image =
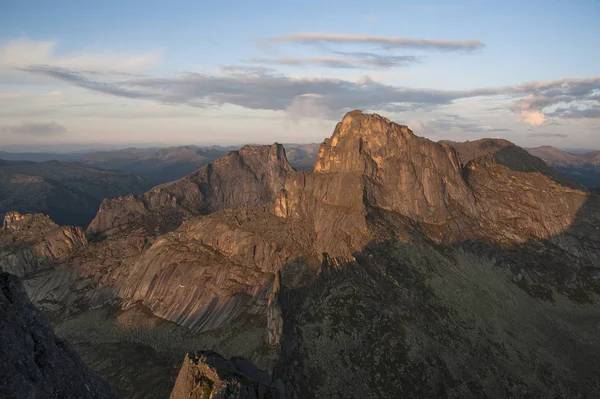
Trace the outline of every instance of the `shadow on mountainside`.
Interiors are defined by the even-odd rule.
[[[550,396],[555,393],[562,397],[595,396],[600,392],[598,384],[600,341],[597,332],[600,320],[593,292],[600,293],[600,244],[598,240],[599,197],[590,195],[568,230],[544,240],[531,240],[523,244],[502,246],[480,239],[444,245],[431,241],[420,226],[399,214],[372,208],[367,218],[376,238],[354,255],[355,262],[325,256],[318,276],[298,275],[311,269],[312,262],[300,254],[282,268],[284,289],[281,297],[284,325],[281,357],[275,367],[275,376],[285,381],[297,398],[339,397],[396,397],[399,392],[408,397],[455,397]],[[218,330],[176,338],[182,327],[151,327],[117,333],[113,312],[79,325],[88,318],[71,317],[100,305],[109,299],[99,295],[99,288],[110,290],[110,286],[97,287],[94,276],[82,276],[77,268],[59,266],[49,275],[43,271],[26,278],[30,293],[40,299],[45,312],[65,314],[65,308],[51,308],[66,303],[74,308],[66,324],[60,323],[56,332],[71,339],[85,361],[128,397],[140,397],[136,392],[169,391],[185,350],[214,349],[228,356],[242,355],[265,367],[268,355],[264,336],[267,323],[259,313],[250,325],[243,321],[248,315],[244,313]],[[163,362],[170,350],[179,354]]]
[[[569,229],[545,240],[532,240],[520,245],[504,247],[480,239],[446,246],[434,243],[416,230],[411,231],[412,239],[398,238],[394,226],[354,255],[355,261],[331,260],[325,253],[321,273],[312,282],[302,287],[291,289],[282,288],[281,301],[284,323],[281,356],[274,375],[287,382],[288,390],[297,398],[342,397],[538,397],[591,397],[600,394],[599,372],[600,338],[597,333],[600,323],[600,312],[596,304],[600,290],[600,241],[587,234],[593,228],[599,236],[598,226],[589,225],[591,218],[598,222],[598,196],[588,199]],[[569,247],[569,243],[582,238],[581,248]],[[383,232],[387,226],[377,226]]]

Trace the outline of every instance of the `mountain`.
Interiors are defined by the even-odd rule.
[[[600,151],[589,151],[581,153],[572,153],[555,148],[551,146],[543,146],[539,147],[525,149],[530,153],[544,160],[547,164],[560,171],[572,179],[579,182],[592,190],[596,190],[600,189]]]
[[[227,155],[228,152],[239,149],[237,146],[217,146],[201,147],[190,145],[159,148],[127,148],[118,150],[77,153],[15,153],[0,151],[0,159],[12,161],[22,161],[45,162],[53,160],[64,162],[76,162],[90,167],[123,172],[143,177],[154,185],[162,184],[176,180],[193,172],[210,162]],[[306,171],[311,170],[317,155],[319,144],[285,144],[289,161],[297,170]]]
[[[159,184],[178,179],[192,172],[208,163],[225,155],[236,147],[222,147],[216,146],[210,147],[181,146],[177,147],[138,149],[128,149],[112,151],[104,151],[84,154],[79,157],[78,162],[91,166],[111,170],[118,170],[142,176],[154,184]]]
[[[75,158],[75,155],[69,154],[58,153],[38,152],[14,152],[0,151],[0,160],[13,161],[45,162],[50,161],[72,162]]]
[[[55,161],[38,162],[20,161],[8,161],[0,160],[0,217],[9,211],[14,211],[34,213],[42,212],[47,214],[53,219],[61,224],[86,225],[91,221],[96,213],[101,202],[104,198],[125,195],[130,193],[139,194],[149,187],[149,183],[142,178],[128,174],[97,169],[78,164]]]
[[[53,319],[57,334],[72,343],[87,365],[109,381],[122,397],[166,397],[180,387],[187,398],[190,379],[204,388],[217,381],[227,387],[246,385],[257,391],[262,378],[289,398],[494,397],[599,397],[600,339],[600,198],[510,142],[490,140],[466,144],[433,142],[381,116],[354,111],[347,114],[321,146],[313,169],[304,173],[293,170],[281,145],[243,147],[176,181],[155,187],[142,195],[105,200],[87,231],[60,226],[41,215],[8,214],[0,234],[0,268],[21,277],[34,303]],[[256,365],[243,382],[232,359],[241,356]],[[207,363],[226,364],[226,374],[207,370]]]
[[[100,206],[100,210],[89,226],[90,232],[107,234],[123,228],[143,228],[146,234],[157,232],[163,233],[172,230],[179,225],[184,218],[206,214],[232,206],[259,205],[272,201],[275,196],[284,186],[287,175],[293,173],[293,169],[285,157],[285,151],[281,143],[270,146],[246,146],[238,151],[231,151],[225,156],[176,181],[157,186],[139,197],[131,196],[105,200]]]
[[[30,398],[117,398],[116,394],[105,381],[101,380],[96,374],[90,371],[68,343],[55,335],[50,324],[41,313],[32,305],[22,284],[15,276],[0,271],[0,355],[0,397],[7,399]]]

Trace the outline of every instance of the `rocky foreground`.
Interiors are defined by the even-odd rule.
[[[321,146],[313,172],[297,172],[289,165],[283,146],[250,146],[234,151],[179,180],[156,187],[141,195],[105,200],[87,231],[57,225],[42,215],[9,214],[0,233],[0,268],[21,277],[34,303],[53,319],[57,334],[68,339],[90,367],[108,380],[123,397],[164,397],[187,394],[192,380],[207,393],[206,374],[218,375],[225,391],[272,392],[291,398],[500,397],[595,397],[600,395],[600,305],[600,198],[510,142],[491,140],[464,144],[432,142],[380,116],[354,111],[347,114]],[[243,355],[270,376],[241,378],[232,359]],[[214,360],[226,370],[178,372],[197,364],[195,359]],[[209,352],[185,355],[198,349],[221,352],[223,359]]]

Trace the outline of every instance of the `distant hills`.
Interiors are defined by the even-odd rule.
[[[36,213],[43,212],[60,224],[77,225],[87,225],[92,219],[96,213],[99,205],[104,198],[145,192],[152,185],[144,178],[121,172],[99,169],[71,162],[49,161],[41,162],[0,160],[0,214],[2,218],[7,211],[17,211],[27,213]]]
[[[573,153],[558,149],[551,146],[541,146],[534,148],[526,148],[528,152],[542,159],[549,165],[562,172],[568,177],[581,183],[591,189],[597,191],[600,187],[600,151],[596,150],[583,153]]]
[[[202,147],[190,145],[160,148],[129,148],[106,151],[99,151],[83,153],[45,153],[25,152],[21,153],[0,151],[0,159],[12,161],[22,161],[45,162],[50,160],[79,163],[87,166],[109,170],[116,170],[137,175],[143,177],[154,185],[160,184],[176,180],[225,155],[229,152],[241,148],[237,146],[216,146]],[[307,171],[312,169],[320,144],[316,143],[309,144],[286,144],[285,146],[290,164],[300,171]]]

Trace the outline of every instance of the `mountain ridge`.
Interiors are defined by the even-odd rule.
[[[12,270],[36,270],[22,276],[38,307],[56,311],[58,327],[87,319],[91,309],[112,306],[129,313],[141,305],[151,314],[138,316],[145,327],[155,316],[188,330],[196,342],[190,350],[213,349],[228,357],[242,354],[283,382],[289,398],[425,396],[495,397],[502,396],[593,395],[600,392],[597,379],[600,343],[595,332],[600,319],[598,300],[600,289],[600,197],[579,188],[524,151],[512,149],[506,156],[499,148],[463,163],[458,149],[415,136],[410,129],[377,115],[354,111],[347,114],[320,148],[314,172],[294,172],[279,145],[255,147],[229,155],[178,181],[150,190],[145,202],[127,198],[108,201],[86,233],[91,239],[73,249],[65,259],[55,260],[38,243],[51,235],[27,238],[23,248],[33,248],[37,257],[45,261],[43,269],[30,267],[30,256],[13,256]],[[117,332],[110,317],[102,317],[88,330],[68,330],[80,342],[90,335],[104,345]],[[12,230],[3,229],[0,239],[2,256],[21,240]],[[159,347],[158,328],[140,327],[153,347]],[[127,201],[132,201],[143,210],[128,216]],[[91,360],[96,357],[93,343],[82,345]],[[160,386],[167,386],[175,376],[167,370]],[[114,353],[116,363],[127,365],[127,360]],[[220,190],[210,185],[218,174]],[[106,374],[109,381],[120,384],[117,376]],[[212,334],[228,337],[217,341]]]

